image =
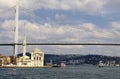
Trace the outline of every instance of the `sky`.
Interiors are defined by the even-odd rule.
[[[14,41],[14,34],[15,20],[14,22],[15,16],[15,7],[18,3],[19,5],[19,42],[22,43],[25,34],[27,38],[27,42],[31,43],[35,42],[36,43],[47,43],[52,42],[67,43],[120,43],[120,0],[0,0],[0,43],[13,43]],[[44,45],[40,46],[27,46],[27,51],[30,52],[36,47],[40,49],[46,53],[47,54],[79,54],[83,55],[90,54],[95,54],[113,56],[120,56],[120,47],[118,46],[88,46],[78,45],[66,46],[62,45],[58,46],[47,46]],[[0,49],[0,53],[4,55],[13,55],[13,47],[8,46],[6,47],[1,46]],[[22,46],[19,46],[19,49],[18,53],[22,53]]]

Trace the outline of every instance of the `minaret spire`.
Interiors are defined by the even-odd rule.
[[[14,53],[15,58],[16,57],[18,52],[18,47],[17,42],[18,44],[18,26],[19,14],[19,5],[17,3],[15,11],[15,40]]]
[[[23,41],[23,60],[25,60],[26,52],[26,36],[25,34]]]

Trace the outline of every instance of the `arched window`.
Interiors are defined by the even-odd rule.
[[[41,60],[41,57],[39,57],[39,60]]]
[[[37,55],[37,60],[39,60],[39,57]]]
[[[34,57],[34,61],[36,58],[37,57]]]

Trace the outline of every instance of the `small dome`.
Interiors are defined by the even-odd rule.
[[[43,51],[37,48],[36,48],[32,51],[35,52],[41,52]]]

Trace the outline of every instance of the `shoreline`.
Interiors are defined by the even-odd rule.
[[[0,68],[52,68],[52,66],[42,66],[44,67],[37,66],[31,67],[33,66],[0,66]]]

